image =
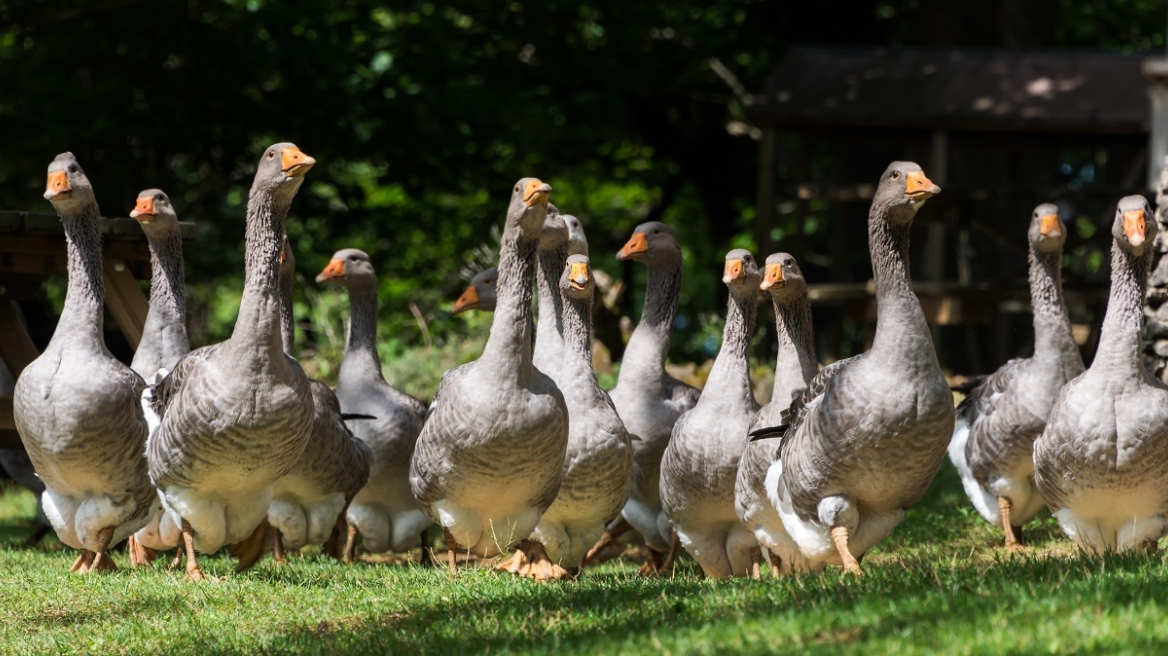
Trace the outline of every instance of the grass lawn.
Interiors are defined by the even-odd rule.
[[[1033,547],[1015,554],[996,547],[1002,537],[973,515],[948,464],[929,493],[891,537],[867,556],[863,580],[844,577],[837,572],[780,579],[712,581],[697,578],[693,561],[683,561],[673,579],[638,579],[634,560],[621,558],[589,570],[580,581],[537,584],[483,570],[467,570],[455,579],[447,571],[375,562],[345,567],[316,554],[290,558],[290,566],[278,570],[268,561],[238,576],[225,555],[201,559],[205,570],[222,581],[188,585],[157,562],[154,569],[130,571],[124,550],[114,555],[122,570],[111,576],[70,575],[67,571],[76,554],[49,538],[34,550],[20,547],[34,520],[34,498],[12,488],[0,496],[0,653],[185,653],[553,653],[557,654],[658,653],[971,653],[1092,652],[1155,653],[1168,649],[1168,569],[1160,556],[1127,556],[1096,559],[1077,555],[1049,517],[1027,531]]]

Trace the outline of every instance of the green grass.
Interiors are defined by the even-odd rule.
[[[279,571],[268,560],[245,574],[232,574],[232,561],[222,556],[200,559],[207,572],[222,580],[190,585],[161,566],[130,572],[124,551],[114,555],[122,570],[110,576],[71,575],[66,571],[75,554],[50,538],[33,550],[19,546],[33,524],[34,500],[27,492],[11,490],[0,497],[0,653],[508,653],[598,654],[603,653],[1043,653],[1088,652],[1156,653],[1168,648],[1168,569],[1160,556],[1116,556],[1100,559],[1077,555],[1049,517],[1027,532],[1034,546],[1017,554],[997,548],[1001,536],[973,515],[950,468],[946,465],[930,492],[892,536],[864,559],[864,579],[845,578],[837,572],[780,579],[716,581],[698,579],[692,561],[683,561],[672,579],[636,578],[636,562],[625,557],[588,571],[580,581],[537,584],[484,570],[466,570],[460,577],[412,565],[363,563],[347,567],[313,554],[294,558]]]

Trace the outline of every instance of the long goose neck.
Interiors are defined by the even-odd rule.
[[[96,203],[90,202],[81,208],[77,214],[59,213],[66,239],[68,280],[63,310],[53,340],[60,334],[85,339],[100,350],[105,351],[103,314],[104,288],[102,249],[100,231],[100,213]]]
[[[749,364],[748,355],[751,338],[754,332],[757,312],[757,303],[753,294],[744,294],[740,297],[731,292],[724,329],[722,344],[706,383],[704,390],[712,390],[724,398],[747,398],[753,403],[753,394],[749,374]]]
[[[279,296],[281,313],[280,330],[282,344],[285,353],[291,357],[295,357],[294,352],[294,271],[279,271]]]
[[[538,237],[525,236],[517,222],[508,221],[501,243],[496,290],[497,295],[496,308],[489,336],[479,361],[493,371],[511,371],[530,376],[531,372],[531,331],[532,319],[531,308],[535,250],[538,242]]]
[[[620,381],[626,384],[630,382],[638,386],[651,387],[663,387],[665,380],[665,364],[668,356],[671,333],[676,315],[681,286],[682,271],[681,261],[647,267],[647,282],[641,319],[630,338],[621,364]]]
[[[567,257],[567,242],[550,250],[538,249],[536,281],[539,319],[536,324],[535,343],[533,358],[534,365],[546,373],[555,370],[554,364],[563,358],[564,338],[563,312],[564,306],[563,298],[559,288],[559,282]]]
[[[1112,259],[1111,288],[1105,318],[1102,326],[1097,354],[1091,368],[1101,365],[1109,367],[1114,371],[1136,373],[1141,369],[1140,358],[1140,336],[1144,323],[1143,303],[1151,258],[1152,248],[1147,248],[1142,256],[1137,256],[1126,252],[1113,244]]]
[[[150,253],[152,274],[148,312],[141,341],[134,358],[132,367],[147,379],[157,372],[140,370],[149,366],[170,369],[179,358],[190,350],[185,314],[185,292],[183,250],[181,232],[176,228],[167,230],[160,235],[147,231],[147,237]]]
[[[339,382],[358,377],[364,380],[377,379],[384,380],[376,344],[378,301],[376,288],[372,285],[353,285],[348,288],[350,308],[346,349],[339,372]]]
[[[1051,252],[1038,252],[1032,245],[1029,250],[1029,285],[1034,316],[1033,323],[1035,334],[1035,359],[1059,361],[1070,357],[1081,364],[1081,356],[1074,341],[1069,318],[1063,295],[1061,276],[1061,248]]]
[[[876,288],[877,312],[877,326],[871,353],[911,365],[920,362],[918,357],[903,357],[926,349],[933,364],[937,363],[927,324],[919,302],[913,291],[909,274],[909,241],[912,218],[902,217],[898,220],[886,214],[895,211],[873,207],[869,220],[869,242]],[[909,208],[899,208],[899,212],[910,212]]]
[[[563,371],[564,376],[584,374],[592,375],[591,342],[590,332],[591,328],[591,311],[593,298],[591,294],[586,298],[571,298],[564,304],[563,325],[564,348]]]
[[[776,333],[778,337],[778,353],[776,362],[775,381],[771,402],[786,406],[790,403],[795,392],[803,390],[818,371],[814,341],[810,300],[804,293],[796,301],[785,303],[776,298],[772,298],[776,320]]]
[[[281,251],[286,218],[293,194],[277,195],[253,188],[248,203],[246,229],[245,280],[239,315],[231,339],[241,358],[272,363],[285,363],[284,348],[281,332],[282,316],[279,286],[279,258]]]

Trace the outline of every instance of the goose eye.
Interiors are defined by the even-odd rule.
[[[275,157],[275,153],[274,151],[270,151],[266,154],[269,159],[273,159]]]
[[[72,173],[76,173],[77,171],[77,167],[73,165],[69,165],[71,166],[68,166],[68,172]]]
[[[900,175],[899,171],[893,171],[892,176],[890,176],[894,179],[898,179],[900,176]]]
[[[653,234],[656,235],[660,234],[660,231],[658,230],[654,230]]]
[[[517,193],[520,191],[520,187],[518,185],[514,188],[514,192]]]

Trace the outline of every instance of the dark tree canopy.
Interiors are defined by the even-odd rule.
[[[142,188],[161,187],[169,193],[182,217],[203,224],[188,278],[206,300],[212,285],[234,285],[241,275],[243,209],[255,159],[268,143],[291,139],[319,160],[294,206],[289,228],[303,273],[316,273],[338,247],[355,246],[370,251],[382,275],[383,304],[406,332],[414,336],[409,300],[435,321],[461,284],[458,273],[472,248],[490,241],[513,180],[536,175],[555,186],[552,201],[585,220],[598,267],[619,271],[612,255],[637,222],[660,217],[675,224],[687,253],[687,291],[691,312],[719,307],[716,271],[726,248],[751,245],[756,147],[744,109],[789,43],[1105,48],[1139,50],[1162,47],[1166,11],[1157,0],[1001,0],[928,3],[918,0],[801,3],[715,0],[648,3],[623,0],[441,3],[344,1],[194,0],[179,2],[112,0],[52,3],[0,1],[0,208],[51,211],[40,197],[45,166],[58,151],[73,150],[93,181],[105,215],[125,215]]]

